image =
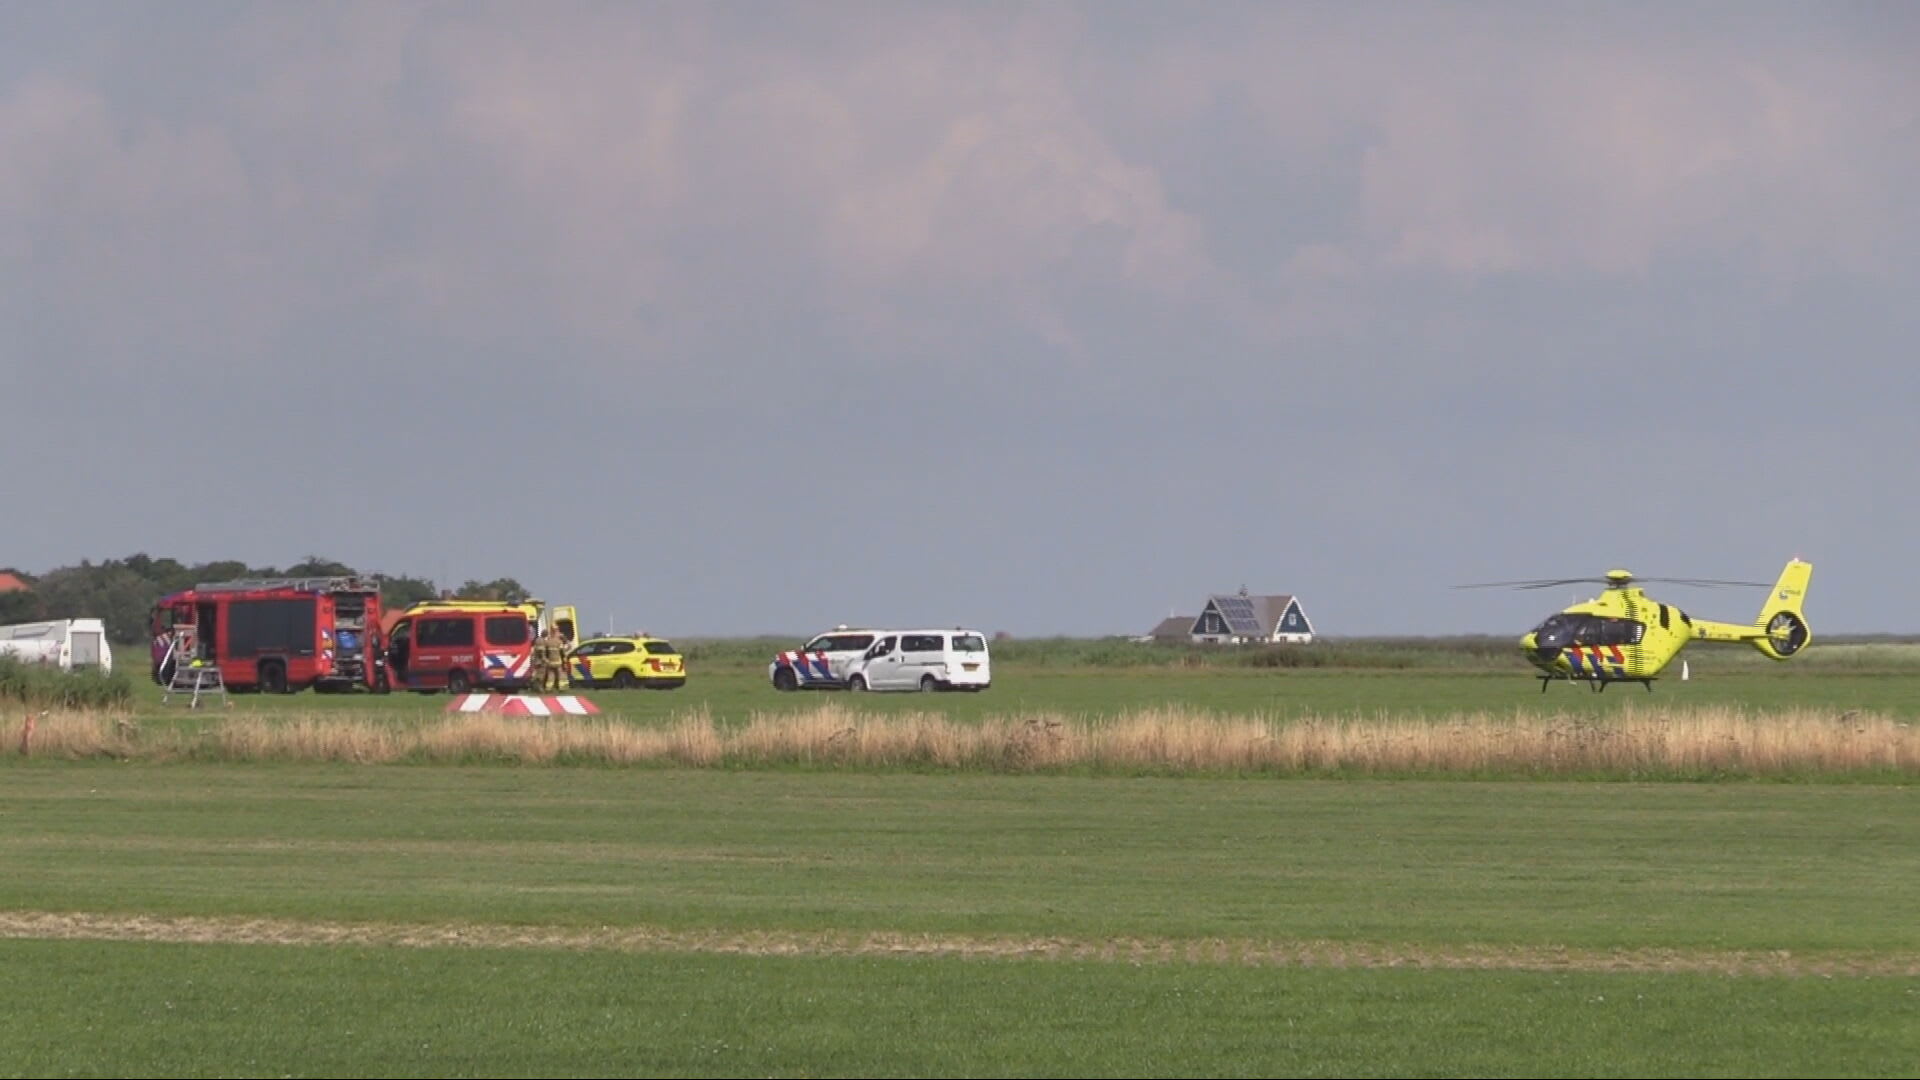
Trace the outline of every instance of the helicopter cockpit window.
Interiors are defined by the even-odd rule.
[[[1643,640],[1645,625],[1637,620],[1607,617],[1587,616],[1584,623],[1575,633],[1574,645],[1631,645],[1639,643]]]
[[[1564,614],[1555,614],[1547,618],[1535,628],[1535,634],[1555,634],[1570,631],[1575,618]]]
[[[1579,633],[1589,616],[1558,613],[1548,617],[1533,630],[1537,646],[1545,648],[1558,648],[1574,643]]]
[[[1546,648],[1574,645],[1632,645],[1642,643],[1646,626],[1638,620],[1582,614],[1560,613],[1549,617],[1534,629],[1536,646]]]

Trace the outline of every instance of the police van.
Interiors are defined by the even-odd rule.
[[[862,659],[874,642],[889,632],[874,629],[852,628],[842,625],[832,630],[816,635],[799,649],[777,653],[769,665],[769,676],[773,686],[782,692],[804,688],[840,689],[848,686],[849,667]]]
[[[986,637],[978,631],[956,628],[940,630],[886,631],[876,638],[856,663],[849,664],[845,678],[848,690],[913,690],[921,691],[950,690],[981,691],[991,683],[990,660]]]

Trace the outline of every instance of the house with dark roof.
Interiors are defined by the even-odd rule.
[[[1243,587],[1237,594],[1210,594],[1200,613],[1190,624],[1189,637],[1196,643],[1221,644],[1275,643],[1310,643],[1315,632],[1297,597],[1290,594],[1266,595],[1250,595]]]
[[[1175,614],[1163,619],[1150,632],[1133,640],[1143,643],[1185,643],[1189,641],[1195,617],[1191,615],[1179,615]]]

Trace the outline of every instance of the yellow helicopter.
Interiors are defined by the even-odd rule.
[[[1596,692],[1615,682],[1638,682],[1651,692],[1653,681],[1691,640],[1748,644],[1773,660],[1785,660],[1804,650],[1812,635],[1801,609],[1812,571],[1811,563],[1795,558],[1787,563],[1754,622],[1748,625],[1692,618],[1677,607],[1649,597],[1636,581],[1695,586],[1767,586],[1762,582],[1675,578],[1635,578],[1628,570],[1611,569],[1604,577],[1481,583],[1456,587],[1541,589],[1592,581],[1607,586],[1598,597],[1551,615],[1518,641],[1523,655],[1541,674],[1542,693],[1552,681],[1586,682]]]

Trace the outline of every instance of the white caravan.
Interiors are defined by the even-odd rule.
[[[104,671],[111,671],[111,651],[107,641],[103,621],[97,617],[46,621],[0,627],[0,656],[11,656],[26,662],[52,665],[69,672],[77,667],[97,666]]]
[[[985,636],[977,631],[956,628],[946,630],[888,631],[874,641],[858,661],[849,665],[846,684],[850,690],[954,690],[981,691],[991,683],[990,657]]]

